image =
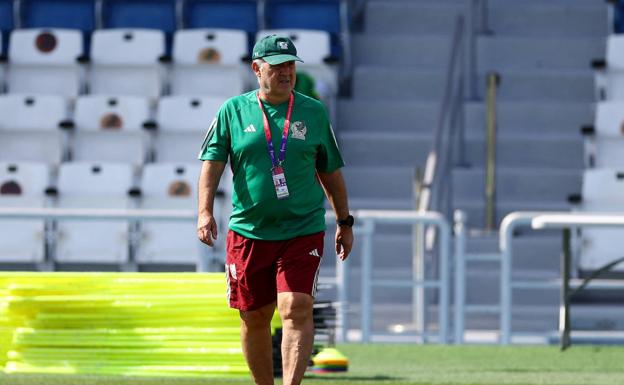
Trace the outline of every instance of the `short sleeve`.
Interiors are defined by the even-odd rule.
[[[344,166],[344,162],[339,150],[335,135],[332,127],[328,120],[329,119],[324,119],[324,124],[322,124],[320,143],[320,148],[316,163],[317,170],[324,173],[330,173]]]
[[[227,115],[224,107],[221,107],[208,129],[203,141],[198,157],[201,160],[206,160],[227,161],[229,152],[230,142],[227,119]]]

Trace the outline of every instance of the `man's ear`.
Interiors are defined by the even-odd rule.
[[[252,69],[256,76],[260,77],[260,68],[258,64],[254,61],[252,61],[251,65]]]

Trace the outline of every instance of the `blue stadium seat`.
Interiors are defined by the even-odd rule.
[[[332,56],[339,57],[341,52],[339,35],[341,31],[341,19],[340,14],[341,0],[266,0],[265,12],[266,24],[266,28],[271,29],[306,29],[321,30],[329,32],[332,40]]]
[[[84,52],[89,52],[91,32],[96,28],[96,21],[95,0],[22,0],[20,7],[21,28],[59,28],[79,30],[83,32]]]
[[[9,51],[8,50],[9,32],[14,28],[13,11],[13,0],[0,0],[0,32],[2,35],[2,46],[0,51],[5,53]]]
[[[257,2],[254,0],[186,0],[184,4],[183,21],[184,28],[226,28],[243,30],[247,32],[252,41],[258,29],[258,19]]]
[[[158,29],[165,33],[166,39],[167,53],[171,53],[171,45],[173,33],[177,28],[176,7],[176,0],[104,0],[102,7],[102,28],[135,28]]]
[[[614,4],[614,21],[613,19],[614,32],[619,34],[624,33],[624,1],[622,0],[621,0]]]

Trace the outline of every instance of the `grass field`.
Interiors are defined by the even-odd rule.
[[[600,346],[575,346],[562,354],[555,346],[513,346],[509,347],[489,346],[388,345],[377,344],[371,345],[350,344],[337,346],[350,360],[349,372],[345,374],[307,376],[304,385],[368,385],[373,384],[396,385],[453,385],[457,384],[490,385],[506,384],[521,385],[624,385],[624,347]],[[145,378],[42,375],[0,375],[0,384],[21,385],[203,385],[251,384],[249,379],[234,380],[206,378]]]

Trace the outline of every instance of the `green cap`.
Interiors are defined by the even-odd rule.
[[[253,60],[261,58],[271,65],[275,65],[290,61],[295,61],[304,62],[297,56],[297,50],[293,43],[288,37],[280,36],[274,34],[265,37],[260,40],[254,45],[252,57]]]

